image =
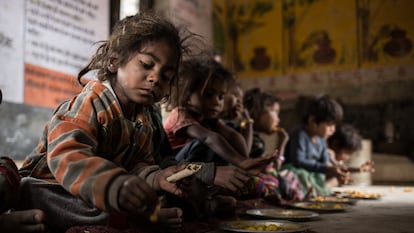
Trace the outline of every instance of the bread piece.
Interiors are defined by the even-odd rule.
[[[168,177],[167,176],[167,181],[173,183],[178,181],[189,176],[193,175],[199,171],[202,167],[202,165],[198,164],[188,164],[185,168],[185,169],[179,171],[172,175]]]

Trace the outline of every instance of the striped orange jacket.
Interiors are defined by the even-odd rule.
[[[160,112],[156,105],[143,107],[143,113],[139,114],[134,121],[126,119],[116,98],[110,89],[98,81],[90,81],[77,96],[59,106],[51,118],[46,124],[38,145],[34,151],[28,156],[20,170],[21,176],[28,176],[60,183],[67,191],[104,211],[119,210],[117,202],[118,191],[127,174],[136,174],[143,178],[151,185],[155,174],[160,168],[156,165],[161,161],[161,156],[172,155],[168,140],[163,129]]]

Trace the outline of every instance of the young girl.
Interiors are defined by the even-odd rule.
[[[330,195],[330,191],[325,182],[325,175],[337,177],[339,179],[346,179],[347,174],[338,167],[329,164],[329,155],[325,139],[331,136],[335,131],[336,124],[342,120],[343,112],[341,105],[331,97],[324,95],[325,96],[316,97],[311,100],[306,107],[302,119],[302,126],[293,130],[289,135],[290,139],[286,148],[286,159],[284,167],[295,172],[302,183],[303,188],[306,192],[311,191],[312,196]]]
[[[330,161],[333,166],[339,167],[346,172],[351,173],[370,172],[374,172],[375,170],[373,167],[374,164],[373,161],[367,161],[358,167],[351,167],[346,165],[346,162],[350,159],[351,155],[360,150],[362,146],[361,143],[362,139],[358,132],[352,125],[346,124],[341,124],[337,126],[334,134],[328,138],[327,142],[328,146],[328,151],[330,155]],[[335,177],[326,177],[328,186],[331,187],[341,186],[352,181],[350,180],[340,180]]]
[[[24,176],[21,183],[21,203],[24,208],[38,208],[44,211],[47,225],[53,229],[62,230],[78,225],[108,225],[123,228],[149,223],[148,219],[158,205],[158,194],[164,191],[179,195],[184,193],[178,184],[167,182],[165,178],[183,168],[173,166],[161,170],[156,164],[157,159],[171,151],[160,121],[157,103],[168,96],[170,88],[177,84],[175,80],[181,58],[185,49],[177,28],[170,22],[154,15],[142,13],[125,18],[117,24],[108,40],[102,43],[89,63],[78,75],[78,80],[82,85],[82,76],[91,71],[96,71],[97,79],[87,82],[80,93],[60,106],[46,125],[38,146],[25,161],[20,173]],[[176,207],[161,210],[158,220],[179,227],[181,220],[182,211]]]
[[[164,124],[170,143],[175,153],[178,153],[177,158],[192,161],[213,161],[221,165],[231,164],[246,170],[256,170],[272,158],[248,159],[248,149],[243,137],[238,132],[224,124],[220,119],[220,115],[223,110],[224,96],[230,83],[234,82],[232,74],[220,64],[215,61],[209,56],[198,56],[183,62],[180,71],[180,91],[172,94],[170,105],[173,109]],[[185,145],[188,149],[191,141],[192,148],[200,146],[212,152],[206,155],[205,153],[189,153],[188,150],[182,150]]]
[[[224,98],[224,109],[222,113],[221,117],[225,122],[226,124],[235,129],[242,134],[246,142],[246,147],[247,145],[248,150],[251,150],[253,139],[253,119],[251,119],[248,111],[244,107],[243,102],[244,92],[239,83],[235,83],[230,87]]]
[[[245,107],[248,111],[252,119],[251,121],[254,129],[252,147],[250,153],[250,157],[262,157],[266,152],[265,142],[261,136],[261,134],[273,135],[277,133],[277,138],[276,147],[274,153],[277,155],[276,160],[269,164],[261,174],[253,177],[254,189],[257,195],[280,202],[296,200],[302,200],[304,196],[299,183],[295,175],[286,171],[280,172],[280,168],[284,160],[284,153],[285,147],[288,141],[288,135],[284,129],[279,127],[280,120],[279,116],[280,108],[280,102],[278,98],[271,94],[263,91],[258,88],[253,88],[246,91],[244,97],[243,102]]]
[[[264,158],[248,159],[248,149],[243,137],[236,131],[230,127],[226,126],[220,118],[224,102],[224,94],[227,92],[229,84],[233,82],[233,75],[219,63],[209,56],[198,56],[183,62],[179,74],[181,88],[178,93],[173,91],[170,100],[170,105],[173,109],[164,124],[170,143],[173,149],[177,154],[175,159],[180,160],[203,162],[213,162],[216,166],[212,168],[215,174],[214,183],[217,187],[221,187],[239,194],[243,189],[248,178],[246,172],[256,172],[261,169],[263,165],[267,164],[273,157],[269,156]],[[235,200],[227,195],[221,203],[226,202],[235,204]],[[222,210],[226,209],[221,205],[216,206]],[[209,195],[206,192],[201,195]]]

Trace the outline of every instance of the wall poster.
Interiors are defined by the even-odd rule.
[[[7,101],[21,103],[23,102],[23,64],[24,56],[23,43],[24,19],[23,17],[24,13],[24,0],[16,0],[12,1],[0,1],[0,7],[1,11],[0,18],[0,88],[3,94],[3,101]]]
[[[81,68],[86,65],[90,58],[97,48],[96,42],[107,39],[109,32],[109,0],[26,0],[1,1],[0,6],[2,10],[0,17],[0,67],[0,85],[4,94],[4,100],[17,103],[22,103],[39,107],[54,108],[64,100],[70,98],[80,90],[76,77]]]
[[[56,0],[41,1],[29,0],[26,5],[25,36],[24,99],[24,103],[37,106],[50,107],[55,107],[64,100],[80,91],[80,87],[77,83],[76,78],[77,74],[80,70],[88,61],[96,49],[95,42],[106,39],[109,33],[109,5],[108,1],[93,0]]]

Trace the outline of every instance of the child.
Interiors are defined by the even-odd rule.
[[[251,119],[248,111],[244,107],[243,102],[244,92],[239,83],[235,83],[229,87],[229,89],[225,96],[224,103],[224,109],[220,117],[225,121],[225,123],[236,130],[241,133],[245,140],[247,148],[251,150],[253,139],[253,119]]]
[[[248,111],[252,119],[254,131],[253,144],[250,153],[250,157],[259,157],[264,155],[266,151],[265,143],[260,134],[264,134],[271,135],[276,133],[278,141],[274,152],[277,156],[275,161],[268,165],[261,175],[254,177],[255,190],[258,195],[269,199],[277,199],[273,201],[281,201],[302,200],[304,197],[300,186],[294,174],[284,171],[283,173],[279,173],[280,168],[285,156],[283,156],[285,147],[288,141],[288,136],[285,130],[279,127],[280,117],[279,119],[280,106],[280,102],[278,98],[271,94],[260,90],[259,88],[253,88],[246,91],[243,102],[245,107]]]
[[[223,109],[224,100],[224,96],[233,80],[233,76],[224,66],[217,62],[210,56],[205,56],[201,55],[187,60],[183,62],[180,68],[179,78],[181,88],[178,93],[173,90],[169,105],[173,109],[166,120],[164,124],[170,143],[176,154],[176,160],[204,162],[213,162],[216,166],[211,169],[215,169],[214,185],[217,187],[222,187],[238,194],[243,191],[245,184],[248,179],[246,171],[253,172],[260,170],[262,166],[269,162],[273,157],[269,156],[264,158],[252,159],[248,159],[248,149],[243,137],[235,130],[227,126],[220,119],[220,115]],[[235,199],[228,196],[224,196],[222,201],[223,205],[216,206],[221,210],[225,210],[224,203],[228,203],[229,209],[235,205]],[[204,196],[214,191],[205,190],[205,193],[200,193]],[[229,174],[229,170],[234,174]]]
[[[346,172],[352,173],[367,172],[373,172],[376,170],[372,167],[374,164],[371,160],[364,163],[359,167],[350,167],[345,164],[350,158],[352,154],[356,152],[361,149],[361,143],[362,139],[358,132],[352,125],[348,124],[341,124],[337,126],[334,134],[328,138],[328,151],[330,154],[330,161],[332,165],[340,167]],[[351,180],[339,180],[335,177],[327,177],[327,183],[329,187],[341,186],[348,183]]]
[[[301,181],[305,193],[312,191],[311,196],[329,195],[330,191],[325,182],[325,175],[336,177],[339,179],[345,179],[347,175],[344,171],[337,167],[329,164],[329,155],[325,139],[334,133],[336,124],[342,120],[343,114],[342,107],[331,97],[326,95],[313,98],[306,107],[302,119],[303,125],[293,130],[290,134],[290,139],[286,148],[286,160],[283,167],[295,172]]]
[[[25,161],[20,171],[23,176],[21,187],[21,203],[24,208],[38,208],[44,210],[47,226],[61,231],[77,225],[107,225],[120,228],[138,227],[142,224],[150,224],[148,220],[159,204],[158,195],[164,191],[179,195],[183,194],[180,184],[168,183],[165,178],[183,168],[175,165],[161,170],[155,163],[163,155],[170,153],[171,149],[165,136],[156,103],[164,99],[169,95],[169,91],[176,83],[176,76],[182,55],[186,51],[178,30],[172,23],[158,16],[146,13],[142,13],[122,19],[114,28],[108,40],[102,43],[89,63],[78,75],[78,80],[82,85],[82,76],[91,71],[96,71],[97,79],[88,81],[81,92],[70,100],[60,105],[50,120],[45,126],[43,134],[36,149]],[[176,207],[161,210],[158,219],[160,223],[172,223],[171,227],[180,227],[182,211]]]
[[[21,211],[10,211],[16,205],[17,199],[16,193],[18,193],[20,182],[20,178],[17,167],[13,160],[8,157],[0,157],[0,232],[5,233],[22,232],[20,233],[42,232],[46,229],[43,223],[44,219],[44,214],[42,210],[36,209],[32,209]],[[2,92],[0,88],[0,105],[2,102]]]
[[[259,168],[272,158],[248,159],[248,149],[243,137],[238,132],[224,124],[220,119],[220,115],[223,110],[224,96],[229,85],[234,82],[232,74],[220,64],[208,56],[198,56],[183,62],[181,67],[179,76],[181,89],[177,92],[172,94],[170,105],[173,109],[164,124],[170,143],[174,151],[177,155],[176,158],[191,161],[213,161],[221,165],[226,165],[231,164],[246,170]],[[184,146],[190,149],[199,148],[203,147],[205,150],[200,153],[192,153],[187,150],[182,150]],[[213,152],[205,154],[206,151]]]

